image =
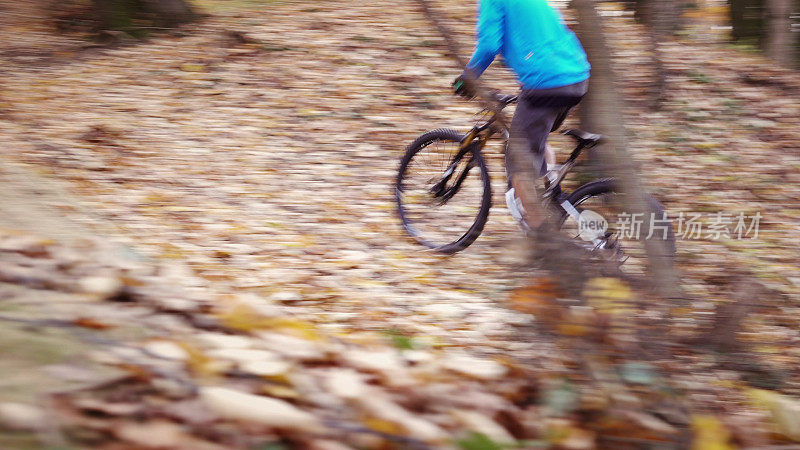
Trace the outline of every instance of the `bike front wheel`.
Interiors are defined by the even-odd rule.
[[[464,249],[477,239],[486,224],[491,206],[491,192],[490,177],[484,160],[476,141],[465,149],[461,148],[462,135],[453,130],[440,129],[423,134],[408,146],[401,160],[395,188],[398,213],[406,232],[418,242],[439,253],[452,254]]]

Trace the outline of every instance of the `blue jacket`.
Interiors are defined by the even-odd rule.
[[[549,5],[546,0],[481,0],[477,28],[478,35],[476,49],[466,68],[474,75],[479,77],[491,63],[498,53],[502,54],[506,64],[514,71],[525,89],[546,89],[565,86],[586,80],[589,76],[590,67],[583,49],[577,37],[566,26],[559,12]]]

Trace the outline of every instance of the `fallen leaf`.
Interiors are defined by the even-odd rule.
[[[322,424],[310,413],[303,411],[284,401],[262,396],[246,393],[223,387],[202,387],[199,392],[200,399],[209,409],[225,419],[255,422],[264,425],[280,429],[299,430],[313,432],[318,432],[323,429]]]

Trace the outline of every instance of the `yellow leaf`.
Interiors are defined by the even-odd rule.
[[[243,304],[236,304],[226,309],[220,314],[216,316],[224,326],[242,331],[250,331],[260,329],[272,328],[274,322],[273,319],[262,316],[251,307]]]
[[[263,387],[261,390],[263,393],[272,397],[288,399],[296,399],[300,397],[299,393],[295,390],[287,386],[270,384]]]
[[[747,391],[754,405],[770,412],[771,418],[777,432],[796,442],[800,442],[800,400],[789,397],[780,393],[759,389],[748,389]]]
[[[692,450],[734,450],[733,446],[729,444],[730,437],[730,433],[727,429],[716,417],[708,415],[694,415],[692,418],[692,429],[694,433],[694,438],[692,444]]]
[[[546,431],[545,436],[548,441],[556,445],[560,448],[567,448],[584,449],[595,448],[595,433],[579,428],[569,421],[564,419],[549,419],[546,424]]]
[[[583,294],[587,299],[590,306],[594,307],[597,311],[609,314],[619,314],[628,313],[630,310],[628,303],[632,296],[631,290],[625,283],[618,279],[614,278],[594,278],[589,281],[584,289]]]
[[[180,342],[176,343],[188,354],[188,359],[186,360],[186,364],[191,371],[195,374],[202,377],[210,377],[217,376],[228,368],[227,364],[213,359],[207,356],[198,348],[186,342]]]
[[[316,325],[310,322],[280,317],[267,317],[260,313],[254,308],[245,304],[232,301],[232,303],[224,307],[216,315],[222,325],[234,329],[242,331],[249,331],[269,329],[276,329],[286,331],[295,336],[308,340],[319,340],[324,339],[317,330]]]
[[[296,336],[309,340],[321,340],[322,337],[317,330],[317,328],[313,323],[305,321],[283,318],[276,318],[270,320],[270,327],[280,329],[292,331]]]
[[[188,72],[201,72],[205,71],[205,66],[201,64],[186,63],[186,64],[181,65],[180,69],[183,71]]]
[[[394,435],[402,435],[404,432],[400,426],[388,421],[380,419],[374,418],[368,418],[363,421],[363,424],[368,428],[376,432]]]
[[[598,321],[597,314],[591,308],[583,307],[572,307],[565,310],[561,317],[561,321],[558,325],[558,330],[560,334],[570,336],[585,336],[591,334],[596,328]]]

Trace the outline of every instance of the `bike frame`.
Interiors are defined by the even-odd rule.
[[[471,158],[467,166],[451,188],[445,189],[446,185],[452,177],[459,163],[468,152],[478,152],[482,150],[493,136],[499,133],[503,135],[504,143],[503,153],[508,153],[509,139],[509,131],[495,126],[497,112],[503,109],[507,105],[517,101],[518,96],[508,96],[497,99],[501,104],[500,108],[493,111],[488,120],[481,124],[477,124],[469,131],[461,142],[459,150],[442,179],[430,190],[437,198],[441,198],[443,202],[447,201],[459,190],[462,183],[473,166]],[[549,199],[554,205],[558,205],[563,211],[577,222],[580,218],[580,212],[568,200],[568,195],[561,190],[561,183],[569,172],[575,167],[578,158],[584,150],[593,147],[598,141],[587,140],[575,135],[571,134],[577,140],[577,144],[564,163],[549,169],[546,174],[545,189],[542,195],[542,199]],[[607,242],[599,237],[592,240],[596,247],[601,248]],[[569,130],[564,134],[570,134]]]

